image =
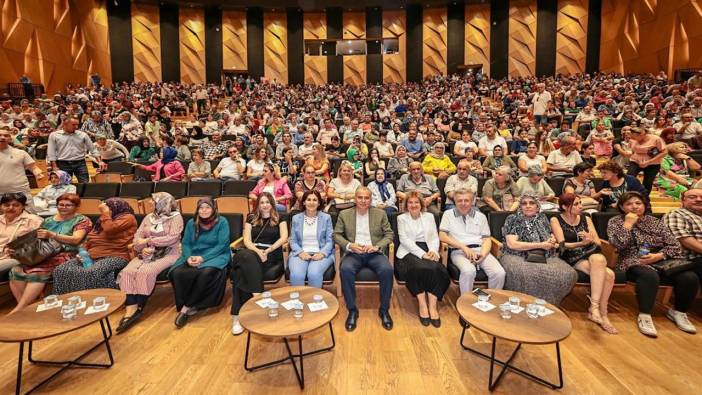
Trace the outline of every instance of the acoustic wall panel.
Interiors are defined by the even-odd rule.
[[[318,85],[322,85],[327,83],[327,60],[326,56],[314,56],[304,55],[304,80],[305,84]],[[327,39],[327,33],[326,14],[323,12],[308,12],[303,15],[303,40],[322,39]]]
[[[157,5],[132,3],[131,7],[132,37],[133,52],[134,80],[137,82],[156,82],[162,80],[161,63],[161,42],[159,13],[159,9]]]
[[[490,76],[490,4],[474,4],[465,6],[465,64],[483,64],[483,74]]]
[[[702,66],[702,3],[698,0],[667,0],[663,1],[639,0],[623,0],[615,2],[602,2],[602,31],[600,53],[600,68],[604,71],[611,71],[623,73],[636,73],[665,71],[671,79],[675,69]]]
[[[49,94],[64,89],[66,84],[87,84],[91,73],[101,74],[103,84],[112,84],[106,4],[101,0],[63,0],[59,1],[41,0],[0,0],[0,10],[2,14],[0,21],[0,83],[15,82],[25,73],[35,83],[42,83]]]
[[[406,43],[407,39],[406,34],[406,17],[404,11],[383,11],[382,17],[383,19],[383,37],[393,37],[398,39],[399,43],[399,52],[394,54],[387,54],[383,55],[383,83],[401,83],[406,81]]]
[[[556,48],[556,73],[567,74],[573,74],[585,72],[585,62],[587,46],[588,12],[588,0],[561,0],[558,2],[557,25]]]
[[[509,17],[509,51],[508,72],[511,77],[527,76],[531,76],[535,74],[536,51],[537,11],[536,0],[514,0],[510,2]]]
[[[181,7],[179,10],[179,19],[180,23],[179,36],[180,70],[181,82],[186,83],[190,83],[201,84],[205,83],[205,38],[204,9],[200,8]]]
[[[439,8],[427,8],[423,10],[423,78],[439,75],[446,75],[447,71],[447,11],[445,7]]]
[[[284,84],[288,83],[287,61],[288,57],[287,50],[287,16],[285,12],[272,12],[264,11],[263,26],[264,75],[269,81]]]
[[[247,70],[247,34],[246,11],[222,10],[222,31],[223,63],[224,69]]]
[[[345,84],[354,85],[362,85],[366,83],[366,55],[351,55],[343,57],[343,79]],[[366,21],[365,12],[352,11],[343,13],[343,31],[342,38],[347,39],[364,39],[366,36],[366,28],[365,23]]]

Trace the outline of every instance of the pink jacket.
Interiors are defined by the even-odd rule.
[[[273,195],[277,203],[287,205],[288,201],[292,196],[292,193],[285,178],[281,178],[274,181]],[[251,192],[253,195],[259,196],[263,192],[264,188],[267,184],[266,179],[260,179],[257,184]]]
[[[164,171],[166,177],[172,176],[170,181],[176,182],[183,181],[185,171],[183,167],[179,161],[175,160],[165,165]],[[156,173],[151,177],[155,181],[159,181],[161,176],[160,171],[162,166],[163,168],[164,166],[160,160],[146,167],[143,169]]]

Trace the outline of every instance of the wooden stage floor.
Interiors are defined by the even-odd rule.
[[[173,325],[175,314],[170,286],[157,288],[147,307],[141,322],[124,334],[114,336],[111,341],[116,364],[108,370],[75,369],[65,372],[36,393],[67,394],[301,394],[292,369],[288,364],[252,373],[246,372],[243,367],[246,336],[231,336],[230,293],[220,308],[198,317],[179,331]],[[391,310],[396,328],[388,332],[381,328],[377,314],[377,289],[359,288],[360,321],[355,333],[344,331],[345,310],[343,306],[333,323],[338,345],[334,351],[305,358],[306,394],[486,394],[489,362],[463,350],[459,345],[461,331],[453,304],[458,295],[454,285],[441,305],[442,328],[422,327],[416,317],[416,303],[405,288],[396,288]],[[654,319],[659,331],[659,339],[649,339],[638,333],[635,322],[635,300],[631,290],[615,290],[610,317],[621,333],[615,336],[608,335],[587,320],[586,288],[577,288],[563,305],[573,321],[574,332],[561,344],[565,386],[560,392],[566,394],[702,394],[702,334],[690,335],[677,330],[663,315],[663,306],[657,306]],[[46,359],[72,357],[102,337],[96,324],[74,333],[35,343],[35,357]],[[523,346],[513,364],[556,382],[555,346]],[[14,393],[18,345],[0,343],[0,394]],[[527,395],[556,392],[508,372],[494,393]],[[253,336],[252,356],[254,364],[283,356],[284,344]],[[55,369],[30,365],[24,360],[24,388],[29,388],[50,375]],[[304,346],[308,351],[329,341],[326,327],[305,338]],[[489,354],[490,337],[471,329],[466,339]],[[694,307],[693,321],[702,332],[702,299]],[[503,357],[512,351],[513,344],[498,342],[498,356]],[[84,360],[102,362],[106,356],[102,347]],[[114,328],[121,317],[121,311],[110,317]],[[5,303],[0,310],[0,314],[8,313],[11,303]]]

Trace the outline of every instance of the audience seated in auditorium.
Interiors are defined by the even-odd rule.
[[[177,150],[171,147],[165,147],[161,149],[162,155],[161,159],[149,165],[145,165],[137,163],[132,164],[136,167],[153,173],[152,180],[158,182],[179,182],[183,180],[185,175],[185,171],[181,163],[176,160]]]
[[[646,190],[651,191],[654,181],[660,170],[660,163],[667,154],[667,149],[665,143],[661,138],[650,133],[645,129],[637,127],[633,127],[630,131],[631,139],[629,143],[632,154],[629,158],[628,176],[637,176],[639,172],[643,172],[643,185]]]
[[[187,176],[190,181],[206,181],[212,178],[212,173],[211,166],[210,162],[204,160],[204,155],[201,149],[194,149],[192,152],[192,161],[188,166],[187,172]],[[243,164],[241,167],[243,168]]]
[[[353,165],[347,161],[342,161],[338,170],[337,177],[331,180],[327,188],[326,193],[329,204],[326,211],[332,214],[337,214],[341,210],[355,206],[355,194],[358,188],[362,186],[359,180],[353,177]]]
[[[20,262],[12,257],[13,251],[7,247],[9,243],[26,234],[39,228],[43,222],[42,218],[30,213],[25,210],[27,201],[27,197],[23,194],[19,193],[6,193],[1,195],[0,200],[0,207],[3,211],[0,215],[0,272],[4,272],[18,265]]]
[[[699,163],[688,155],[690,148],[685,142],[676,142],[667,145],[667,154],[661,162],[661,167],[656,180],[656,184],[663,190],[665,194],[674,198],[679,201],[683,193],[689,189],[692,185],[694,180],[689,171],[699,171],[702,167]]]
[[[264,166],[262,176],[258,181],[253,189],[249,194],[249,198],[256,202],[263,192],[266,192],[274,198],[274,207],[279,212],[284,213],[288,210],[289,202],[292,197],[292,192],[291,192],[286,178],[281,178],[277,167],[270,163],[266,163]]]
[[[34,207],[39,215],[46,216],[54,215],[58,212],[56,207],[57,203],[56,199],[60,196],[66,193],[76,193],[76,186],[71,184],[71,176],[67,173],[61,170],[57,170],[49,173],[49,182],[50,184],[45,187],[34,196]]]
[[[387,215],[389,216],[398,210],[397,203],[397,198],[393,184],[389,182],[387,172],[381,168],[376,170],[372,176],[373,181],[372,181],[367,185],[372,195],[371,206],[385,210]]]
[[[403,202],[408,192],[413,191],[419,191],[425,201],[425,209],[435,215],[439,215],[441,211],[440,209],[441,203],[441,196],[434,177],[423,173],[422,164],[417,161],[410,163],[409,169],[410,173],[402,176],[397,182],[397,194],[398,201]]]
[[[623,194],[631,191],[640,193],[647,202],[649,193],[635,177],[629,175],[625,175],[623,168],[613,161],[608,161],[599,165],[598,168],[604,181],[600,190],[602,205],[602,211],[606,211],[617,212],[617,203]]]

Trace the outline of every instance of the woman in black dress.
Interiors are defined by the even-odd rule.
[[[263,292],[264,273],[272,267],[280,265],[282,271],[283,258],[282,245],[288,240],[288,228],[285,218],[280,217],[275,208],[275,201],[269,192],[262,192],[259,197],[257,210],[248,217],[244,227],[243,242],[245,248],[240,249],[233,258],[234,268],[232,272],[233,294],[231,313],[233,317],[232,332],[236,336],[243,332],[243,328],[239,322],[239,312],[244,303],[253,297],[253,294]]]
[[[601,252],[601,242],[590,217],[582,214],[583,208],[581,198],[572,193],[564,193],[559,198],[560,215],[550,220],[554,236],[561,246],[560,258],[577,270],[588,274],[590,278],[591,295],[589,295],[590,305],[588,319],[598,324],[609,334],[617,334],[617,330],[608,319],[607,314],[608,301],[613,289],[615,277],[614,272],[608,268],[606,259]]]

